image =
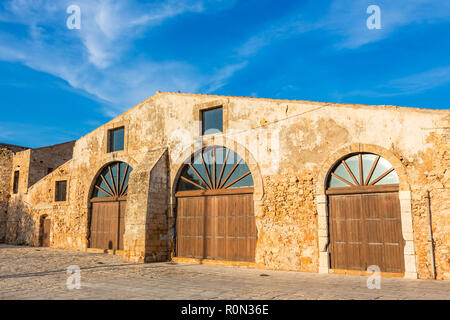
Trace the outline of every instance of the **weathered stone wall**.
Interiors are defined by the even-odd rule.
[[[168,232],[167,205],[168,200],[167,155],[166,150],[156,150],[148,154],[147,158],[133,171],[130,177],[129,188],[129,194],[127,198],[127,212],[126,214],[124,242],[125,258],[130,261],[141,262],[154,262],[167,260],[168,250],[166,237]]]
[[[12,173],[10,177],[11,185],[12,189],[13,175],[14,171],[19,171],[18,195],[13,194],[11,199],[13,200],[17,197],[22,197],[22,195],[26,194],[28,190],[28,182],[30,166],[31,148],[23,151],[18,152],[14,155]]]
[[[168,159],[167,150],[152,169],[150,175],[149,195],[148,204],[148,210],[146,224],[146,237],[145,248],[146,255],[145,262],[154,262],[167,261],[169,257],[170,241],[173,236],[173,231],[168,229],[169,217],[169,209],[168,205],[169,199]]]
[[[437,132],[433,132],[425,139],[428,147],[418,158],[411,162],[403,161],[408,170],[411,181],[412,201],[414,220],[414,230],[418,269],[420,278],[428,279],[432,278],[433,273],[432,269],[431,238],[429,230],[430,219],[429,218],[429,211],[431,211],[432,229],[432,233],[434,242],[435,266],[437,279],[450,279],[450,165],[450,156],[449,152],[450,148],[449,133],[448,129],[442,129]],[[428,193],[429,191],[430,199],[428,199]]]
[[[259,232],[258,237],[258,253],[256,261],[272,269],[298,270],[314,272],[318,271],[318,253],[316,249],[318,238],[317,229],[318,231],[315,197],[314,175],[309,171],[304,171],[294,175],[287,174],[276,177],[268,177],[264,179],[265,192],[263,204],[263,215],[257,219]]]
[[[73,149],[75,141],[65,143],[52,146],[35,149],[31,149],[30,160],[30,166],[28,183],[30,187],[32,185],[47,175],[49,168],[53,170],[57,168],[72,158],[73,153]]]
[[[99,128],[75,142],[46,148],[51,153],[46,155],[45,148],[18,153],[14,159],[14,166],[27,173],[33,171],[34,175],[22,174],[18,195],[11,200],[11,214],[9,218],[10,237],[7,242],[39,245],[39,227],[43,216],[51,219],[51,246],[57,248],[86,249],[88,244],[89,200],[97,175],[106,164],[116,161],[124,161],[135,169],[130,178],[129,200],[135,196],[140,201],[129,201],[127,208],[127,220],[130,236],[125,235],[124,242],[130,241],[127,245],[133,259],[143,262],[148,255],[146,251],[146,221],[147,213],[152,212],[152,219],[160,219],[153,216],[158,210],[154,211],[152,206],[147,204],[147,199],[151,199],[156,205],[160,200],[156,194],[149,195],[149,181],[159,175],[152,169],[164,151],[162,126],[157,123],[163,119],[156,106],[142,104]],[[125,150],[111,153],[106,152],[108,129],[121,126],[126,126]],[[61,180],[68,180],[67,202],[55,202],[55,182]],[[56,169],[51,174],[40,177],[53,165]],[[60,166],[72,153],[73,144],[73,159]],[[59,158],[51,163],[52,154],[56,154]],[[168,227],[159,224],[161,231]],[[30,163],[36,166],[34,170],[30,169]],[[167,256],[167,253],[157,253],[161,256]],[[137,188],[136,192],[132,191],[133,185]]]
[[[55,181],[64,180],[69,180],[67,195],[71,198],[70,189],[70,174],[68,169],[69,165],[67,164],[58,168],[49,175],[39,181],[39,184],[31,186],[26,194],[17,194],[10,202],[10,206],[8,212],[8,230],[6,240],[7,243],[18,244],[24,244],[38,246],[39,242],[41,220],[46,216],[51,219],[51,245],[55,247],[66,248],[80,247],[72,245],[70,236],[78,231],[81,226],[78,222],[76,212],[69,210],[69,201],[61,202],[55,202]]]
[[[13,157],[13,152],[8,149],[0,147],[0,242],[4,242],[6,233],[6,228],[7,212],[11,189],[11,177]]]
[[[72,157],[74,142],[69,142],[61,144],[37,149],[30,149],[19,152],[14,156],[13,169],[9,179],[12,183],[12,175],[14,171],[19,170],[19,193],[16,195],[12,195],[7,216],[6,229],[6,234],[5,238],[7,243],[18,244],[39,245],[39,232],[42,217],[46,216],[53,217],[51,228],[55,230],[55,237],[66,235],[61,229],[68,228],[72,230],[77,229],[72,223],[64,223],[59,221],[61,218],[67,221],[71,221],[72,214],[60,215],[58,213],[65,212],[64,208],[67,206],[67,202],[63,203],[58,203],[54,202],[55,190],[55,183],[59,180],[67,180],[69,175],[67,168],[61,168],[50,174],[51,179],[43,179],[47,176],[48,168],[56,169],[68,161]],[[38,181],[42,181],[40,187],[30,192],[33,186]],[[66,244],[70,239],[65,239],[63,247],[72,247]],[[69,189],[67,194],[70,196]]]
[[[30,149],[22,147],[7,145],[3,145],[14,154],[10,154],[11,158],[11,162],[9,162],[9,169],[6,163],[6,169],[2,166],[5,174],[4,177],[4,193],[9,197],[9,203],[5,214],[3,218],[3,227],[4,233],[3,240],[8,243],[16,239],[30,237],[29,232],[22,234],[20,226],[24,226],[24,230],[29,230],[30,221],[24,217],[24,219],[17,219],[15,215],[20,216],[25,204],[22,202],[23,196],[27,191],[28,177],[29,163]],[[14,194],[12,188],[13,190],[14,172],[19,170],[19,177],[18,194]],[[24,243],[21,239],[15,243]]]
[[[414,240],[419,278],[430,277],[430,258],[428,242],[426,190],[430,190],[438,279],[449,279],[448,198],[449,159],[448,152],[448,110],[425,110],[387,106],[365,106],[218,96],[159,93],[75,142],[73,158],[51,174],[39,179],[27,190],[28,178],[23,174],[19,195],[12,197],[10,205],[14,206],[17,239],[30,244],[37,244],[39,220],[46,214],[52,219],[51,245],[55,247],[85,249],[87,244],[90,196],[97,173],[111,161],[124,161],[134,168],[130,178],[124,241],[126,259],[130,261],[149,262],[167,259],[173,239],[173,217],[170,209],[175,206],[174,189],[183,161],[204,145],[223,145],[235,151],[244,158],[251,170],[255,183],[254,200],[258,231],[256,262],[268,268],[317,272],[319,267],[319,230],[317,190],[323,195],[325,191],[325,177],[320,174],[340,158],[332,158],[336,151],[355,144],[373,145],[394,155],[405,174],[403,187],[412,193],[412,211],[414,218]],[[199,110],[220,105],[224,106],[224,133],[200,137]],[[106,153],[108,129],[125,126],[125,150],[113,153]],[[68,198],[66,203],[54,203],[54,184],[59,179],[68,179]],[[13,165],[26,173],[33,157],[29,150],[16,154]]]
[[[325,195],[325,177],[319,181],[319,172],[326,171],[340,158],[333,159],[327,168],[321,167],[339,150],[354,144],[371,145],[394,155],[402,163],[406,175],[405,190],[411,190],[413,199],[417,198],[417,190],[423,190],[427,185],[414,177],[430,173],[424,155],[434,160],[441,173],[430,176],[430,183],[436,184],[439,175],[444,175],[450,163],[444,154],[449,147],[435,141],[426,142],[434,135],[442,136],[448,126],[448,111],[426,110],[388,106],[373,106],[341,105],[309,102],[212,96],[167,94],[161,96],[159,104],[166,106],[166,117],[172,119],[166,123],[166,132],[173,134],[177,130],[183,133],[169,140],[169,150],[172,156],[181,149],[180,144],[191,146],[179,159],[171,162],[172,187],[176,183],[176,173],[185,157],[203,146],[194,140],[201,139],[205,145],[216,144],[229,146],[243,156],[248,151],[257,162],[252,168],[258,170],[264,181],[262,188],[255,188],[255,192],[263,194],[262,205],[259,199],[255,199],[255,211],[257,215],[258,237],[256,262],[270,268],[309,271],[318,271],[319,259],[318,226],[316,201],[317,191]],[[448,279],[448,224],[448,188],[439,187],[441,191],[435,191],[432,201],[434,221],[438,277]],[[224,105],[224,133],[206,137],[199,137],[199,123],[196,117],[200,109],[215,105]],[[426,278],[425,261],[429,261],[425,250],[428,246],[426,241],[427,229],[420,226],[425,220],[416,218],[418,208],[413,202],[415,252],[413,247],[412,257],[417,254],[418,277]],[[417,163],[417,172],[405,164]],[[252,169],[253,175],[259,174]]]

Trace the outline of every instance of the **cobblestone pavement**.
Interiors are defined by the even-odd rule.
[[[261,270],[229,267],[167,263],[137,264],[125,262],[118,256],[45,248],[0,245],[0,299],[177,299],[197,300],[202,299],[304,299],[443,299],[450,300],[450,281],[405,280],[401,279],[381,278],[381,290],[369,290],[366,285],[367,277]],[[68,290],[66,284],[68,276],[65,270],[72,265],[78,265],[81,269],[81,290]]]

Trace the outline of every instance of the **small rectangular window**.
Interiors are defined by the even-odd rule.
[[[201,110],[202,120],[202,135],[218,133],[223,131],[223,111],[222,107],[217,107],[219,108],[210,109],[202,111]]]
[[[67,183],[67,181],[58,181],[56,182],[55,191],[55,201],[59,202],[66,201]]]
[[[13,193],[16,194],[18,193],[19,185],[19,179],[20,173],[19,171],[15,171],[14,174],[13,189]]]
[[[124,127],[120,127],[122,128],[113,129],[108,131],[108,152],[112,152],[124,150]]]

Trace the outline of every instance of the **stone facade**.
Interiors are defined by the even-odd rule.
[[[13,152],[3,147],[0,151],[0,242],[3,242],[5,240],[6,230],[6,224],[8,204],[9,203],[11,186],[10,185],[12,168]]]
[[[12,173],[19,170],[18,194],[11,194],[6,222],[6,230],[5,241],[8,243],[39,245],[39,235],[40,219],[47,215],[54,216],[61,204],[52,206],[50,205],[54,200],[54,185],[58,177],[63,178],[67,174],[62,165],[72,158],[74,142],[70,142],[62,144],[36,149],[29,149],[16,153],[12,162]],[[37,201],[37,205],[27,201],[29,193],[33,195],[32,199]],[[41,188],[39,186],[35,192],[34,186],[39,180]],[[13,176],[10,175],[9,180],[12,189]],[[49,169],[56,170],[49,174]],[[50,175],[54,179],[49,179]]]
[[[316,210],[314,190],[315,181],[311,171],[306,170],[296,175],[282,175],[278,177],[268,177],[264,179],[265,193],[263,203],[263,214],[259,221],[259,240],[258,244],[260,260],[264,265],[272,269],[297,270],[316,272],[318,268],[318,251],[311,249],[317,247],[318,237],[318,224]]]
[[[429,210],[431,211],[432,217],[432,231],[434,243],[435,260],[436,268],[436,275],[438,279],[448,279],[450,276],[450,223],[450,156],[449,152],[450,148],[450,142],[448,130],[441,129],[440,131],[434,132],[427,136],[425,142],[428,145],[426,151],[420,154],[419,159],[411,162],[403,161],[404,165],[409,169],[411,180],[413,222],[414,228],[414,239],[416,244],[418,269],[421,270],[423,278],[431,278],[433,273],[432,270],[432,259],[430,246],[431,242],[429,228]],[[430,199],[428,199],[428,190],[429,194]]]
[[[14,153],[24,150],[28,148],[5,144],[0,144],[0,243],[5,241],[6,233],[7,213],[8,209],[9,201],[11,197],[11,188],[12,190],[11,179],[13,170],[13,161]]]
[[[327,200],[325,194],[326,179],[332,166],[345,155],[363,151],[379,154],[391,162],[399,176],[403,234],[405,241],[406,277],[432,278],[428,202],[432,217],[436,275],[437,279],[450,279],[449,250],[449,167],[450,163],[448,133],[450,116],[448,110],[432,110],[383,106],[371,106],[173,93],[159,93],[73,143],[59,149],[28,150],[14,154],[12,168],[20,167],[22,173],[18,194],[10,198],[7,219],[10,226],[6,231],[6,242],[38,245],[40,220],[45,216],[51,219],[51,247],[86,250],[90,207],[89,199],[98,173],[109,163],[116,161],[127,162],[134,169],[130,177],[126,216],[123,255],[126,260],[138,262],[166,261],[172,257],[174,227],[175,189],[184,161],[193,153],[207,145],[223,145],[241,155],[249,166],[254,182],[254,203],[258,236],[256,252],[256,265],[264,268],[316,272],[328,272],[327,241]],[[215,106],[223,106],[223,133],[200,136],[200,111]],[[125,150],[107,153],[107,138],[108,130],[125,126]],[[68,181],[67,199],[64,203],[54,201],[55,182],[61,180]],[[56,168],[49,174],[44,174],[45,168]]]
[[[38,181],[55,169],[59,167],[66,162],[72,158],[73,151],[74,141],[65,143],[48,147],[45,147],[37,149],[31,149],[30,154],[30,168],[28,178],[28,186],[31,186]]]

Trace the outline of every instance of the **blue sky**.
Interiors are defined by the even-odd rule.
[[[244,0],[179,0],[175,1],[51,0],[0,0],[0,142],[36,147],[77,139],[153,94],[158,90],[318,101],[448,109],[450,94],[450,1],[430,0],[304,0]],[[68,5],[77,4],[81,10],[81,30],[69,30],[66,25]],[[366,25],[368,5],[380,6],[382,30],[369,30]]]

